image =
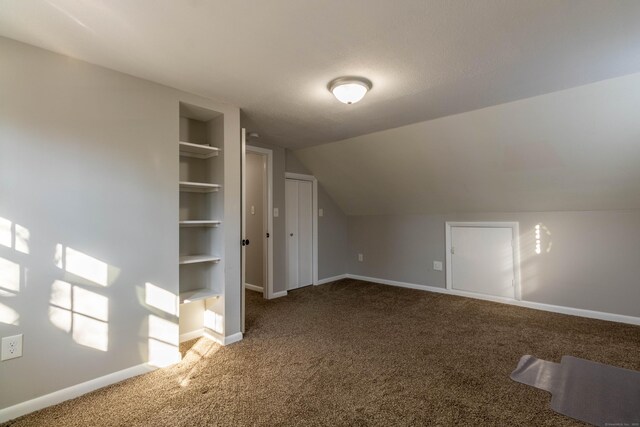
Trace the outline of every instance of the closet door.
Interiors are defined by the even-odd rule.
[[[285,204],[286,226],[287,266],[287,289],[294,289],[298,287],[298,208],[298,181],[287,179],[285,182]]]
[[[312,241],[313,237],[312,230],[312,214],[313,216],[312,207],[312,183],[309,181],[298,181],[298,287],[310,285],[313,283],[312,273],[313,269],[313,250]]]
[[[451,227],[451,259],[452,289],[510,298],[515,298],[515,282],[513,248],[513,233],[510,227],[456,227]]]

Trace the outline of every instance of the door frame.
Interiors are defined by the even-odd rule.
[[[512,242],[514,270],[514,299],[518,301],[522,300],[521,285],[520,256],[519,229],[519,222],[504,221],[500,222],[483,221],[479,222],[459,222],[445,221],[445,248],[446,270],[446,290],[453,290],[453,284],[451,258],[451,231],[452,227],[494,228],[511,228],[513,237]]]
[[[312,284],[317,287],[318,284],[318,204],[317,200],[318,190],[318,186],[317,179],[311,175],[288,172],[285,172],[285,179],[290,179],[302,181],[308,181],[312,183],[312,265]],[[288,266],[289,258],[287,252],[285,269],[288,273]]]
[[[254,146],[246,145],[246,152],[250,152],[266,156],[266,183],[265,194],[266,202],[265,206],[266,216],[265,233],[269,233],[270,237],[263,240],[264,249],[266,250],[267,256],[264,261],[267,271],[266,278],[266,282],[263,288],[263,295],[265,299],[273,299],[273,242],[274,238],[273,227],[273,150]],[[246,283],[243,283],[243,293],[246,289],[245,288]]]

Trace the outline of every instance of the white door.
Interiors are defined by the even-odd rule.
[[[294,289],[298,287],[298,272],[299,268],[298,259],[298,181],[286,179],[285,188],[285,205],[286,226],[287,266],[287,289]]]
[[[313,218],[312,183],[309,181],[298,181],[298,276],[298,287],[310,285],[313,283],[312,272],[313,274],[313,249],[312,234]]]
[[[285,190],[287,247],[287,289],[293,289],[313,284],[313,234],[312,230],[313,218],[313,206],[312,197],[313,189],[312,182],[287,179]]]
[[[451,264],[452,288],[458,290],[510,298],[515,298],[515,287],[513,245],[513,229],[509,227],[485,227],[451,226]]]

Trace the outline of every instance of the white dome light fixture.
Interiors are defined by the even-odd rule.
[[[347,104],[351,104],[359,102],[371,88],[372,84],[370,80],[360,77],[340,77],[331,81],[328,86],[329,91],[341,102]]]

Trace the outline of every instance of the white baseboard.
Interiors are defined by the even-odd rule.
[[[263,290],[263,287],[245,283],[245,288],[252,291],[261,292],[262,294]]]
[[[208,329],[203,328],[186,333],[180,335],[180,343],[187,341],[197,338],[205,337],[219,344],[223,345],[227,345],[232,344],[239,341],[243,339],[243,334],[240,332],[227,336],[224,336],[213,331]]]
[[[233,334],[225,337],[224,340],[223,345],[228,345],[241,341],[243,338],[243,334],[240,332]]]
[[[415,284],[390,280],[350,274],[346,274],[348,278],[376,283],[419,290],[459,296],[490,301],[534,309],[544,311],[609,321],[635,325],[640,325],[640,317],[636,317],[611,313],[548,304],[522,300],[516,300],[508,298],[478,294],[439,287]]]
[[[288,291],[284,290],[286,291],[275,292],[271,295],[271,299],[273,299],[282,297],[287,296],[288,292]]]
[[[208,329],[207,328],[204,332],[203,336],[219,344],[224,346],[232,344],[239,341],[243,339],[243,334],[240,332],[227,336],[223,336],[216,333]]]
[[[157,368],[148,364],[144,363],[75,385],[8,407],[0,410],[0,424],[21,416],[77,397],[90,392],[124,380],[130,378],[153,371]]]
[[[197,330],[191,331],[180,335],[179,340],[180,344],[181,343],[202,337],[204,334],[204,329],[199,329]]]
[[[316,284],[314,285],[320,285],[336,281],[347,278],[348,276],[347,274],[344,274],[340,275],[318,280]]]

